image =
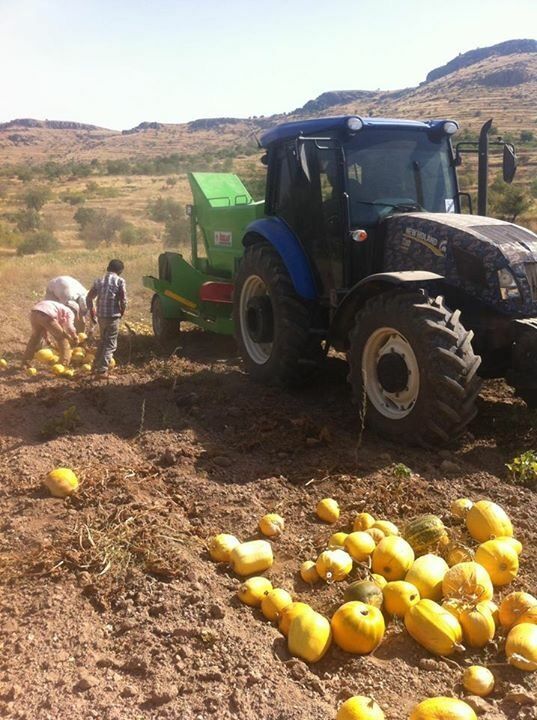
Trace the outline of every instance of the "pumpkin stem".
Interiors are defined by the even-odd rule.
[[[533,666],[533,663],[524,656],[518,653],[513,653],[508,659],[508,663],[510,664],[514,664],[513,661],[515,661],[521,664],[530,665],[528,666]]]

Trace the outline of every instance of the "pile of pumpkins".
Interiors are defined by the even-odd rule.
[[[537,598],[526,592],[512,592],[503,596],[498,605],[494,600],[494,587],[504,589],[518,574],[522,544],[514,538],[511,520],[500,506],[488,500],[474,502],[464,497],[452,503],[451,512],[466,528],[472,539],[479,544],[475,550],[452,539],[439,516],[428,514],[412,519],[400,530],[392,521],[376,519],[365,511],[355,517],[351,532],[334,532],[318,558],[304,561],[298,570],[305,583],[338,583],[346,580],[355,567],[367,578],[348,583],[344,589],[343,602],[329,620],[306,603],[296,600],[284,588],[273,588],[269,579],[260,574],[273,565],[272,545],[266,540],[253,540],[242,543],[233,535],[219,534],[210,540],[208,549],[213,561],[229,563],[233,572],[247,578],[237,591],[240,600],[250,606],[259,607],[266,618],[274,622],[286,637],[290,654],[310,663],[319,662],[333,642],[348,653],[364,655],[374,651],[384,638],[387,621],[393,618],[402,622],[413,639],[434,655],[449,656],[469,648],[484,648],[499,632],[506,636],[505,651],[508,663],[523,671],[537,671]],[[453,698],[429,698],[415,708],[409,720],[471,720],[477,716],[468,704]],[[336,720],[381,720],[385,715],[373,700],[357,696],[342,704]],[[484,666],[472,666],[464,672],[463,685],[470,694],[486,697],[494,690],[494,675]],[[279,514],[271,513],[260,518],[259,529],[263,535],[274,539],[285,530],[285,521]],[[340,518],[340,508],[333,498],[324,498],[317,504],[316,515],[324,522],[334,525]]]
[[[65,366],[59,362],[59,356],[50,348],[42,348],[35,353],[34,357],[34,362],[48,369],[55,376],[71,379],[77,376],[90,374],[95,355],[84,346],[88,336],[84,333],[78,333],[78,339],[80,344],[75,347],[72,352],[71,361],[72,367]],[[25,371],[29,377],[35,377],[38,370],[34,367],[30,367]],[[109,368],[112,369],[117,365],[113,357],[110,362]]]

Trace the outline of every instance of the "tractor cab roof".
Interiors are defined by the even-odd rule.
[[[352,135],[356,132],[371,129],[395,129],[402,130],[407,129],[440,130],[448,120],[439,120],[415,121],[414,120],[381,118],[364,118],[354,115],[344,115],[346,116],[326,117],[283,123],[265,132],[260,139],[261,146],[267,148],[275,144],[295,139],[299,137],[328,133],[336,135],[346,133]]]

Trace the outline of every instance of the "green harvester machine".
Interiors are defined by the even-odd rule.
[[[244,249],[242,242],[246,227],[252,222],[264,216],[264,201],[255,202],[237,175],[229,173],[211,173],[197,172],[188,174],[194,203],[186,208],[191,220],[191,260],[186,260],[179,252],[164,252],[159,257],[159,277],[147,276],[143,278],[143,285],[154,292],[151,305],[152,320],[154,334],[162,346],[172,348],[177,343],[181,321],[191,322],[206,330],[222,334],[233,334],[232,308],[233,278]]]

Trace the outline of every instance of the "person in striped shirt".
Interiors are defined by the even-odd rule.
[[[50,335],[55,341],[59,352],[59,362],[64,365],[68,365],[71,357],[71,347],[69,339],[76,345],[78,341],[76,330],[74,325],[75,315],[71,309],[60,302],[49,300],[43,300],[34,305],[30,314],[32,333],[27,345],[23,358],[23,366],[29,366],[42,340],[48,340]]]
[[[88,310],[93,321],[99,324],[100,336],[93,367],[96,375],[106,377],[108,373],[108,368],[117,346],[120,320],[124,313],[127,305],[126,284],[124,279],[120,276],[124,268],[124,263],[120,260],[114,259],[109,262],[106,273],[100,278],[95,280],[86,298]]]

